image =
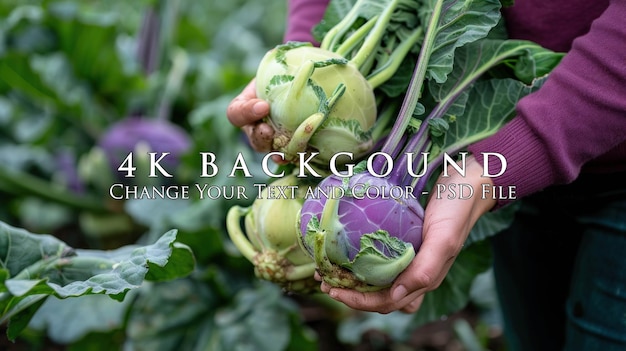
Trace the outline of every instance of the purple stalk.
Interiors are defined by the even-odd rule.
[[[443,118],[445,114],[451,106],[461,95],[464,90],[476,81],[490,66],[486,66],[481,69],[474,68],[470,70],[470,74],[462,74],[463,79],[459,79],[457,83],[435,107],[423,121],[418,130],[408,141],[403,151],[405,153],[412,152],[416,154],[427,151],[431,144],[431,140],[429,136],[429,122],[434,119],[439,118]],[[402,185],[406,185],[415,184],[414,193],[420,194],[425,186],[428,180],[433,173],[443,162],[444,154],[456,153],[462,150],[465,145],[458,145],[453,149],[443,150],[441,154],[435,159],[429,163],[427,171],[416,181],[402,170],[407,170],[408,157],[404,157],[396,167],[392,176],[395,179]],[[418,163],[413,169],[415,174],[421,165]]]
[[[421,94],[422,86],[426,71],[422,66],[427,66],[427,61],[429,57],[423,54],[430,50],[421,50],[411,80],[396,121],[393,125],[390,133],[381,149],[382,152],[388,154],[395,159],[402,148],[400,148],[405,132]],[[373,166],[374,170],[381,172],[385,164],[383,158],[379,158],[374,161]]]
[[[160,53],[159,50],[160,24],[160,20],[156,10],[153,8],[148,8],[144,16],[137,44],[137,57],[145,74],[152,74],[158,65]]]
[[[410,152],[417,154],[427,151],[431,144],[431,142],[428,131],[429,131],[429,121],[438,118],[442,118],[447,110],[460,94],[446,100],[443,104],[438,104],[424,120],[415,134],[410,137],[403,151],[405,155]],[[408,185],[413,182],[413,178],[408,175],[407,169],[408,161],[408,157],[402,157],[400,163],[396,167],[391,178],[398,180],[399,185]],[[424,184],[436,168],[432,163],[431,163],[428,169],[421,178],[424,179]],[[416,172],[419,168],[420,164],[418,163],[414,166],[413,171]],[[416,187],[416,192],[421,192],[421,187],[419,191]]]
[[[456,153],[460,151],[464,148],[464,145],[461,145],[453,149],[449,149],[444,152],[440,153],[434,160],[430,161],[429,165],[429,169],[424,176],[418,179],[414,186],[413,191],[414,194],[420,194],[425,187],[430,176],[434,170],[439,168],[443,164],[443,160],[446,153]],[[410,181],[406,183],[411,183]]]
[[[443,1],[439,0],[436,4],[428,24],[424,40],[404,99],[401,106],[399,114],[386,141],[381,150],[382,152],[391,155],[394,160],[397,156],[399,147],[421,95],[430,57],[434,47],[434,41],[437,33],[436,29],[440,19],[441,9]],[[385,163],[381,160],[373,164],[373,168],[377,171],[381,171]]]

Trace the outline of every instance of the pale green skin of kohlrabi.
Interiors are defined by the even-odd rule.
[[[343,59],[340,55],[312,46],[300,46],[284,51],[284,61],[279,61],[277,49],[270,50],[261,61],[256,76],[256,92],[258,97],[269,102],[271,108],[268,120],[275,130],[273,145],[275,150],[285,152],[288,162],[296,158],[295,152],[320,152],[315,160],[325,165],[337,152],[351,152],[355,158],[365,155],[371,149],[373,142],[369,133],[376,121],[377,109],[373,88],[352,62],[346,60],[346,64],[336,64],[314,69],[309,78],[310,82],[299,88],[295,86],[298,74],[307,74],[300,71],[305,61],[320,62],[332,58]],[[337,87],[341,84],[345,85],[345,90],[332,107],[321,126],[314,131],[307,143],[295,148],[287,146],[296,130],[310,117],[320,112],[320,99],[312,85],[320,86],[327,97],[331,96]],[[275,79],[281,76],[295,79]],[[311,129],[317,126],[306,127]]]
[[[302,185],[294,175],[288,175],[274,181],[260,193],[251,206],[247,207],[233,206],[227,215],[227,231],[236,247],[254,266],[255,275],[261,279],[273,282],[291,292],[305,293],[317,291],[319,284],[313,277],[315,265],[312,259],[301,245],[297,219],[303,204],[306,186]],[[295,190],[293,195],[289,189],[283,195],[274,192],[279,188],[287,189],[292,186]],[[241,217],[243,217],[245,233],[241,229]]]

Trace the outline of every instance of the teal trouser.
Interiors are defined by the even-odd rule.
[[[552,188],[525,200],[511,227],[493,238],[494,256],[494,271],[505,327],[509,351],[605,351],[626,350],[626,173],[608,176],[585,176],[570,185]]]

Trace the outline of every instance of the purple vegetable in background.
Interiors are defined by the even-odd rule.
[[[142,142],[146,144],[149,148],[149,152],[157,152],[157,157],[162,153],[170,153],[160,163],[166,170],[170,171],[179,164],[181,156],[191,147],[192,143],[190,137],[184,129],[166,120],[145,118],[146,117],[133,116],[120,121],[112,125],[102,136],[98,144],[104,151],[113,170],[116,170],[121,164],[129,153],[134,152],[137,145]]]
[[[56,154],[55,159],[58,176],[62,178],[62,180],[67,188],[74,193],[81,194],[85,192],[85,185],[83,181],[80,177],[77,170],[77,164],[75,155],[71,152],[67,150],[61,150]]]

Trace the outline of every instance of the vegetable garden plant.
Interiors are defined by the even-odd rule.
[[[322,155],[316,169],[327,170],[327,176],[318,182],[319,196],[310,196],[303,201],[301,211],[290,217],[289,225],[282,222],[281,243],[291,243],[294,248],[297,242],[315,263],[317,272],[330,285],[366,291],[388,287],[399,273],[406,268],[420,248],[425,201],[421,195],[429,190],[444,161],[449,162],[469,144],[494,133],[513,115],[518,100],[538,87],[561,56],[531,42],[507,39],[499,26],[501,1],[460,2],[454,1],[376,1],[358,0],[343,17],[332,11],[341,5],[332,2],[324,22],[315,29],[321,41],[320,48],[313,48],[307,43],[288,43],[271,50],[261,62],[257,74],[257,94],[271,103],[270,115],[267,120],[275,129],[274,147],[286,155],[286,160],[297,163],[294,152]],[[450,281],[468,279],[486,269],[485,262],[467,265],[464,256],[480,255],[483,243],[470,244],[494,233],[481,231],[472,235],[457,261],[466,270],[461,277],[453,267],[448,277]],[[402,103],[395,118],[379,118],[376,140],[364,152],[362,135],[374,128],[374,122],[367,123],[369,129],[363,129],[363,116],[377,111],[369,101],[376,101],[382,106],[394,100]],[[328,151],[351,153],[355,162],[376,154],[357,165],[351,164],[346,174],[328,173],[330,157]],[[432,315],[450,313],[445,304],[427,304],[418,315]],[[299,263],[292,262],[291,266],[276,264],[275,271],[293,271]],[[403,62],[416,62],[411,75],[401,68]],[[391,189],[411,189],[402,196],[392,196]],[[431,294],[432,298],[449,293],[443,288]],[[290,226],[298,226],[300,235],[294,238]],[[229,226],[236,229],[237,216],[231,216]],[[259,227],[250,230],[257,235],[268,229]],[[505,220],[498,214],[484,220]],[[236,238],[236,243],[242,242],[239,231],[234,230]],[[285,258],[277,251],[277,262]],[[315,169],[310,178],[320,177]],[[266,200],[262,206],[272,206]],[[464,293],[470,292],[467,284]]]
[[[409,336],[426,323],[457,312],[470,302],[477,277],[489,267],[489,249],[484,239],[506,226],[513,207],[486,215],[479,222],[440,289],[427,295],[420,313],[379,315],[349,310],[316,292],[319,283],[312,278],[316,269],[328,283],[370,291],[387,286],[419,249],[424,201],[419,192],[430,187],[444,156],[460,153],[467,144],[490,135],[513,115],[516,100],[536,89],[561,56],[526,41],[508,40],[499,19],[500,1],[331,0],[323,21],[313,30],[320,47],[307,43],[287,43],[271,48],[282,37],[285,9],[283,3],[160,1],[72,1],[2,0],[0,35],[0,294],[1,318],[7,337],[0,347],[124,350],[286,350],[349,349],[363,343],[369,330],[386,333],[389,345],[409,346]],[[254,171],[262,169],[260,160],[224,116],[227,104],[254,77],[259,95],[271,102],[273,112],[266,121],[276,129],[275,148],[285,153],[284,177],[261,179],[268,184],[298,186],[293,199],[111,199],[108,188],[117,181],[132,186],[166,186],[208,182],[198,176],[199,152],[210,151],[219,154],[218,163],[242,155]],[[165,166],[173,178],[144,177],[149,151],[172,152]],[[414,189],[415,200],[369,199],[362,195],[382,186]],[[212,184],[252,186],[260,180],[220,174],[209,180]],[[116,170],[131,151],[138,176],[127,180]],[[314,157],[307,177],[294,176],[300,154]],[[332,174],[332,156],[345,151],[355,156],[334,159],[340,172],[352,172],[350,178]],[[363,162],[376,153],[392,155],[393,172],[378,178],[390,169],[388,159],[375,157],[369,165]],[[371,208],[407,218],[400,221],[376,217]],[[407,175],[410,168],[416,175],[428,164],[427,170],[420,178]],[[319,191],[327,196],[306,197],[306,191]],[[351,194],[356,183],[371,185]]]

